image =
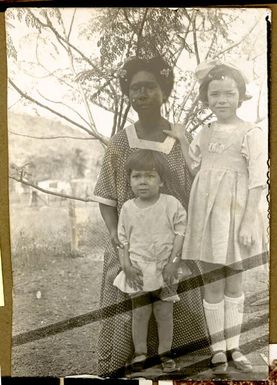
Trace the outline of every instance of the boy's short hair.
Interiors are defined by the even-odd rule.
[[[246,84],[244,79],[239,70],[234,69],[223,64],[222,65],[218,65],[213,68],[206,76],[202,81],[199,88],[199,98],[206,106],[208,103],[208,87],[211,81],[216,80],[221,80],[225,77],[229,77],[235,81],[239,92],[239,107],[243,101],[249,99],[246,94]]]
[[[127,172],[129,177],[133,170],[140,171],[155,171],[159,174],[160,178],[164,181],[170,174],[169,166],[167,161],[162,154],[156,151],[139,149],[132,152],[127,159],[125,166]]]

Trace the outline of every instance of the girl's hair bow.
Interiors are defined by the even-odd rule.
[[[201,83],[208,76],[211,71],[217,67],[222,66],[229,68],[229,69],[238,71],[242,77],[246,84],[247,83],[249,82],[247,78],[243,72],[236,66],[231,63],[219,60],[214,60],[207,62],[203,62],[198,65],[195,71],[195,76],[197,80]]]

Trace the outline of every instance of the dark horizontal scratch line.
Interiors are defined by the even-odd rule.
[[[79,327],[98,321],[101,319],[108,318],[121,313],[130,311],[132,309],[132,305],[130,299],[108,306],[102,309],[98,309],[91,312],[62,321],[37,329],[15,335],[12,340],[14,346],[21,345],[61,333]],[[178,292],[181,293],[189,291],[199,287],[203,286],[203,275],[205,278],[214,277],[209,281],[215,281],[221,278],[222,267],[210,273],[189,278],[181,282],[180,281]],[[251,257],[244,261],[244,270],[248,269],[249,270],[262,264],[261,261],[261,255]],[[238,271],[233,271],[228,273],[228,275],[232,275],[238,273]],[[231,265],[235,268],[236,264]]]

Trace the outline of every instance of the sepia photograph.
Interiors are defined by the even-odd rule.
[[[19,8],[7,8],[5,15],[8,79],[9,200],[13,283],[12,377],[93,375],[102,378],[130,378],[196,380],[267,380],[269,367],[269,291],[268,122],[270,9],[261,7],[121,8]]]

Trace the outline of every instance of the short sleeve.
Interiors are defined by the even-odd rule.
[[[175,235],[176,234],[184,236],[186,231],[187,223],[187,215],[186,211],[179,201],[176,198],[176,208],[175,213],[173,218],[174,224],[173,222],[174,228]]]
[[[257,187],[266,187],[267,183],[267,174],[268,170],[267,161],[268,156],[267,145],[267,138],[262,129],[258,127],[254,127],[254,128],[248,131],[244,137],[242,145],[241,152],[247,161],[248,165],[249,181],[249,189]]]
[[[200,134],[198,134],[192,141],[189,147],[189,156],[191,160],[191,166],[192,170],[193,170],[199,167],[201,163],[202,158],[200,146]]]
[[[119,215],[118,226],[118,237],[119,241],[122,245],[126,245],[129,243],[127,238],[126,227],[126,208],[123,204],[121,211]]]
[[[101,169],[96,184],[94,191],[94,197],[95,201],[111,206],[116,207],[117,205],[117,199],[116,176],[116,149],[114,145],[111,140],[108,146],[105,153]]]

